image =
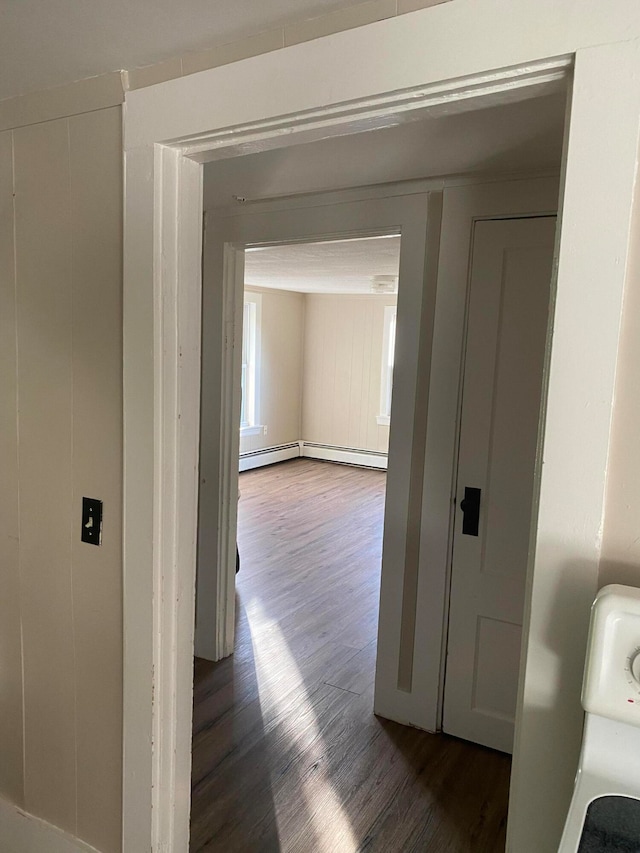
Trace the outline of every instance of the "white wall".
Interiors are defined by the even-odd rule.
[[[385,306],[397,304],[397,297],[393,295],[354,295],[306,294],[303,397],[302,437],[304,441],[387,453],[390,427],[377,424],[376,419],[380,412],[380,394],[384,317]]]
[[[247,285],[244,294],[259,293],[261,301],[260,344],[260,376],[258,396],[259,424],[267,427],[267,434],[240,436],[240,454],[300,441],[382,453],[388,452],[389,426],[379,425],[382,354],[385,306],[396,305],[397,296],[369,294],[358,295],[314,294],[254,287]]]
[[[305,300],[303,293],[245,286],[245,294],[261,293],[260,354],[260,375],[258,408],[260,425],[267,427],[267,434],[240,436],[240,454],[300,440]]]
[[[631,266],[631,273],[626,284],[624,300],[624,311],[618,360],[610,452],[608,469],[605,519],[599,581],[601,586],[610,583],[620,583],[640,587],[640,316],[640,195],[636,191]]]
[[[0,465],[3,487],[0,491],[0,796],[93,845],[104,853],[115,853],[121,848],[122,732],[122,166],[121,109],[117,106],[0,132]],[[82,496],[104,500],[103,546],[80,543]]]

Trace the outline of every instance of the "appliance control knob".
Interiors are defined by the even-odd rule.
[[[640,650],[636,651],[631,660],[630,667],[631,673],[636,682],[640,684]]]

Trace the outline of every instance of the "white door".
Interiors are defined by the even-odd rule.
[[[449,628],[445,685],[443,729],[448,733],[507,752],[512,752],[525,586],[530,537],[532,506],[556,217],[530,218],[480,221],[475,224],[472,255],[456,499]]]

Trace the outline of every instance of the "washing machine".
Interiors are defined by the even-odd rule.
[[[582,703],[586,713],[581,754],[574,792],[558,853],[640,853],[640,589],[618,585],[611,585],[601,589],[595,600],[592,611],[582,696]]]

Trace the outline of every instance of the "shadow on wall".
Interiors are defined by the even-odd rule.
[[[512,784],[511,797],[518,810],[518,827],[540,827],[533,838],[511,838],[512,847],[520,853],[556,853],[571,799],[581,746],[584,715],[581,702],[581,693],[588,634],[590,611],[597,588],[589,589],[584,578],[593,572],[593,562],[588,560],[574,560],[566,563],[553,588],[543,590],[548,602],[548,613],[544,625],[534,622],[530,628],[530,644],[527,662],[527,707],[523,709],[516,744],[517,776]],[[539,574],[545,570],[545,552],[552,552],[556,546],[541,546],[536,559]],[[533,606],[543,613],[546,604],[534,595]],[[518,796],[520,784],[526,785],[526,796]]]
[[[606,559],[601,561],[599,575],[599,588],[611,584],[620,584],[637,588],[640,588],[640,564],[626,563]]]

